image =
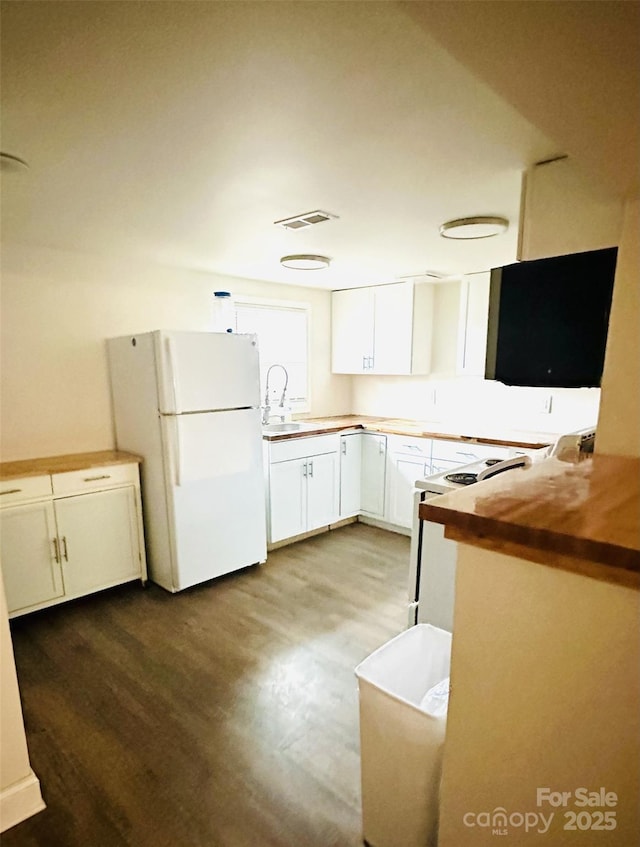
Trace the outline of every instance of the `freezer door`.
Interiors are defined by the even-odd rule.
[[[154,333],[159,401],[159,411],[164,414],[173,414],[237,408],[256,407],[260,405],[259,368],[257,340],[255,335],[226,333],[158,331]]]
[[[266,559],[266,526],[260,414],[258,409],[250,409],[175,416],[160,416],[165,450],[172,556],[171,584],[163,587],[176,591]]]

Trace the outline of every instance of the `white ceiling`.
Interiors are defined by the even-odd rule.
[[[28,172],[4,174],[2,182],[2,239],[125,257],[261,280],[334,288],[384,282],[434,269],[449,274],[478,271],[515,260],[522,172],[530,163],[565,151],[468,70],[427,33],[428,4],[381,2],[9,2],[2,8],[2,150],[28,160]],[[447,219],[478,214],[503,215],[512,223],[506,235],[480,241],[456,242],[440,238],[437,226]],[[333,259],[328,272],[298,272],[280,268],[279,256],[292,253],[321,253]],[[330,211],[340,218],[305,230],[284,231],[272,222],[315,209]]]

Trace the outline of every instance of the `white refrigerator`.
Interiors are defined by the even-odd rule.
[[[107,340],[117,447],[141,455],[143,509],[150,578],[172,593],[266,559],[266,526],[260,402],[258,351],[256,336],[230,333],[158,331]]]

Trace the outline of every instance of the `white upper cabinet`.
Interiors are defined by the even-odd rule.
[[[485,372],[490,284],[490,272],[465,275],[460,282],[460,303],[457,360],[457,374],[472,376],[484,376]]]
[[[618,198],[612,198],[600,194],[595,186],[586,180],[577,167],[569,158],[535,165],[529,169],[525,177],[518,250],[518,260],[523,261],[607,248],[618,245],[622,222],[622,201]]]
[[[431,364],[431,344],[433,313],[433,286],[428,283],[416,284],[408,282],[332,292],[332,369],[333,373],[401,375],[430,373]]]
[[[336,373],[361,373],[370,372],[370,366],[374,358],[374,323],[375,297],[373,288],[365,287],[332,292],[332,370]]]

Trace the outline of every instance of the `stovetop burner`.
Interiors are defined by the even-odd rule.
[[[475,483],[477,480],[477,474],[466,472],[455,472],[445,476],[446,480],[453,483],[465,485],[469,485]]]

